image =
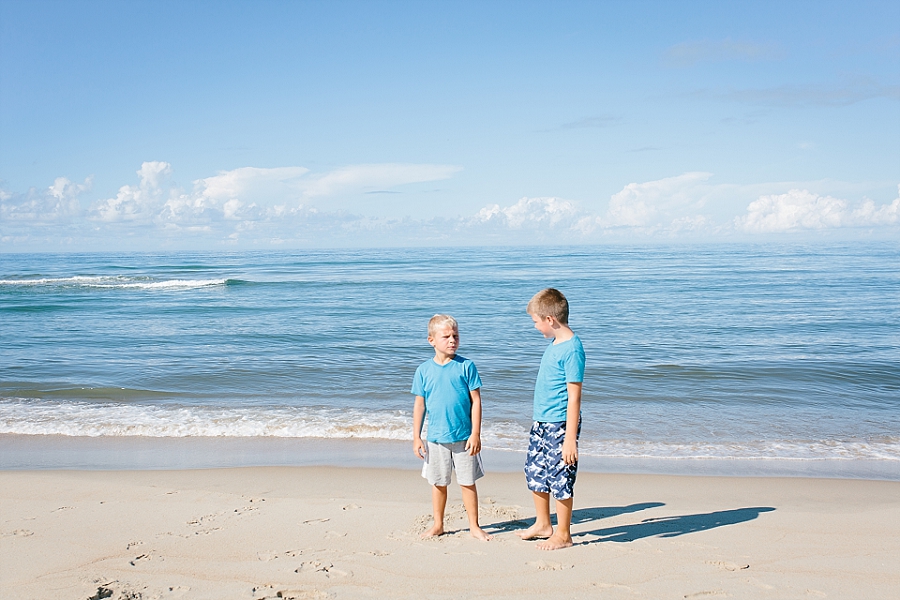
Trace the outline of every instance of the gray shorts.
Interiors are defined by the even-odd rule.
[[[428,480],[430,484],[437,486],[448,486],[451,481],[451,474],[455,469],[458,484],[465,486],[474,485],[476,480],[484,476],[481,453],[471,457],[465,449],[466,441],[444,444],[427,441],[427,448],[425,460],[422,471],[422,476]]]

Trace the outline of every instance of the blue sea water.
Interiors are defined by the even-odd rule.
[[[426,339],[426,321],[437,312],[453,314],[461,323],[461,354],[475,360],[484,382],[484,447],[494,451],[523,451],[529,425],[533,385],[545,341],[523,310],[532,294],[549,285],[563,290],[571,304],[570,324],[583,340],[587,357],[580,452],[584,458],[636,461],[791,461],[794,465],[874,463],[879,476],[900,479],[900,247],[896,244],[835,245],[468,248],[152,254],[0,254],[0,434],[9,448],[18,439],[101,438],[111,440],[181,440],[199,438],[273,440],[411,440],[411,380],[417,364],[433,355]]]

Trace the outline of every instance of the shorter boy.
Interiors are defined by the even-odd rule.
[[[423,538],[442,535],[447,493],[452,471],[456,472],[469,522],[471,536],[486,542],[492,538],[478,525],[478,500],[475,481],[484,475],[480,454],[481,405],[480,388],[482,384],[476,368],[473,362],[456,354],[459,343],[458,323],[450,315],[435,315],[428,323],[428,341],[435,349],[435,357],[417,367],[411,392],[415,397],[413,416],[413,452],[424,461],[422,475],[433,485],[432,495],[434,526],[422,534]],[[426,413],[428,418],[427,446],[420,437]]]
[[[554,550],[571,547],[573,543],[570,531],[578,456],[577,443],[581,425],[580,410],[585,357],[581,341],[568,326],[569,307],[566,297],[556,289],[548,288],[536,294],[527,305],[527,312],[532,318],[535,328],[554,342],[547,348],[542,358],[534,393],[533,425],[530,434],[525,470],[527,485],[532,492],[536,511],[535,525],[517,534],[524,540],[544,538],[536,547],[543,550]],[[550,518],[550,494],[556,499],[557,528],[555,533]]]

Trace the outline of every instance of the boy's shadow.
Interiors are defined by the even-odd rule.
[[[646,519],[640,523],[573,533],[573,539],[585,536],[593,536],[597,539],[584,540],[581,544],[589,544],[605,542],[630,542],[640,538],[656,537],[669,538],[748,521],[755,519],[762,513],[777,510],[772,507],[749,507],[708,513]]]
[[[633,512],[664,506],[662,502],[646,502],[626,506],[608,507],[598,507],[573,510],[572,519],[572,526],[580,524]],[[490,530],[491,533],[498,533],[525,528],[534,523],[534,518],[529,519],[517,519],[483,526],[485,530]],[[555,513],[551,517],[551,521],[554,527],[557,523]]]
[[[573,538],[593,537],[576,543],[582,545],[606,542],[629,542],[639,539],[651,537],[674,537],[740,523],[755,519],[762,513],[777,510],[772,507],[748,507],[736,509],[697,514],[645,519],[639,523],[572,533]],[[664,506],[662,502],[648,502],[616,507],[600,507],[577,509],[573,511],[572,524],[574,526],[624,514]],[[484,529],[495,534],[526,528],[534,523],[534,518],[513,520],[486,525]],[[552,524],[556,526],[556,515],[551,515]]]

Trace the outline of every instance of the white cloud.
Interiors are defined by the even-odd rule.
[[[111,222],[122,221],[139,221],[152,219],[165,201],[166,190],[162,189],[162,185],[171,173],[171,167],[169,163],[156,161],[149,161],[142,164],[141,168],[137,171],[140,181],[138,186],[125,185],[120,188],[116,197],[98,201],[92,206],[92,212],[95,218],[101,221]]]
[[[75,183],[64,177],[58,177],[51,186],[43,190],[32,189],[27,194],[17,195],[0,191],[0,215],[5,220],[21,222],[52,223],[75,218],[81,213],[81,206],[78,197],[92,188],[92,178],[88,176],[82,184]]]
[[[611,197],[606,210],[599,214],[589,211],[580,203],[553,197],[523,198],[514,204],[503,207],[498,204],[485,206],[473,218],[473,223],[512,230],[529,229],[544,233],[563,232],[585,241],[602,239],[609,235],[628,233],[643,235],[714,232],[716,228],[710,217],[700,213],[710,198],[721,190],[706,183],[712,174],[703,172],[690,172],[678,176],[640,183],[630,183]]]
[[[711,173],[699,172],[690,172],[678,176],[642,183],[630,183],[611,197],[606,214],[598,219],[598,224],[604,227],[644,227],[654,225],[667,225],[675,219],[686,217],[685,211],[692,213],[700,209],[705,205],[708,191],[701,185],[711,177]]]
[[[763,196],[748,205],[746,214],[734,220],[736,228],[749,232],[762,233],[861,226],[879,226],[896,224],[900,219],[900,196],[890,204],[878,206],[871,200],[867,199],[860,203],[857,208],[851,210],[848,201],[827,196],[821,196],[807,190],[793,189],[784,194]]]
[[[441,180],[447,179],[461,170],[461,167],[446,165],[420,164],[389,164],[367,164],[344,167],[313,178],[303,185],[303,194],[307,197],[327,196],[352,191],[368,191],[385,189],[407,184]]]
[[[242,167],[193,181],[193,191],[189,193],[168,181],[173,169],[167,162],[145,162],[138,171],[139,185],[123,185],[115,197],[95,202],[90,213],[95,221],[109,222],[155,223],[173,228],[195,228],[219,221],[261,221],[304,213],[304,202],[310,198],[333,196],[344,193],[357,193],[376,188],[390,188],[406,184],[446,179],[461,169],[455,166],[422,164],[380,164],[352,165],[321,174],[313,174],[305,167],[256,168]]]
[[[310,170],[302,167],[262,168],[248,167],[244,167],[228,171],[222,171],[214,176],[194,181],[195,188],[202,196],[218,201],[245,198],[249,196],[280,196],[296,194],[299,179]]]
[[[733,184],[711,183],[711,173],[693,172],[656,180],[628,183],[604,204],[556,197],[524,197],[508,204],[492,203],[466,218],[392,218],[352,214],[338,209],[332,198],[344,193],[365,193],[371,187],[386,187],[450,176],[457,168],[431,165],[357,165],[317,175],[300,166],[271,169],[244,167],[197,180],[188,192],[170,181],[173,168],[166,162],[147,162],[137,171],[138,183],[122,186],[115,197],[95,202],[90,211],[81,211],[77,198],[90,188],[90,178],[80,185],[60,177],[49,187],[16,196],[0,189],[1,243],[30,244],[37,249],[63,244],[66,239],[103,248],[117,247],[125,239],[143,239],[143,247],[215,246],[250,247],[323,245],[589,243],[660,238],[723,239],[742,235],[854,227],[871,228],[865,235],[893,235],[900,223],[900,197],[884,205],[865,198],[855,203],[841,198],[853,193],[852,185],[832,182]],[[319,198],[320,207],[311,206],[311,198]]]
[[[525,198],[520,199],[517,203],[503,208],[496,204],[482,208],[475,216],[475,220],[482,223],[501,223],[513,229],[519,229],[525,226],[546,226],[553,227],[563,223],[571,224],[572,220],[580,214],[580,209],[572,202],[553,197],[545,198]]]

